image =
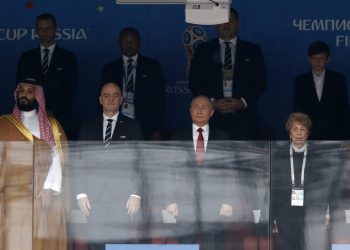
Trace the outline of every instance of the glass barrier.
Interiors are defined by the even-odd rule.
[[[0,249],[27,249],[31,250],[48,249],[73,249],[77,245],[99,249],[137,249],[122,244],[147,247],[151,244],[165,244],[169,247],[184,244],[185,249],[332,249],[346,249],[350,241],[350,146],[344,142],[308,142],[307,153],[292,151],[292,162],[289,141],[217,141],[209,143],[203,156],[196,154],[193,142],[175,141],[157,142],[113,142],[107,148],[100,142],[69,142],[53,149],[44,143],[10,142],[0,142]],[[302,178],[303,162],[305,161],[304,182]],[[294,187],[292,179],[292,165],[294,170]]]

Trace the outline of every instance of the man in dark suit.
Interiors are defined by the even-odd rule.
[[[311,140],[343,140],[349,138],[349,112],[347,92],[347,86],[345,78],[342,74],[329,70],[326,66],[329,61],[330,55],[330,49],[328,45],[321,41],[316,41],[311,44],[308,51],[308,59],[312,69],[308,72],[301,75],[296,78],[294,84],[294,112],[303,112],[310,116],[313,124],[310,136]]]
[[[122,53],[121,57],[111,63],[105,65],[103,71],[101,78],[101,84],[111,81],[118,83],[123,91],[124,101],[121,110],[123,114],[140,122],[144,138],[148,140],[160,140],[164,121],[164,83],[162,71],[158,62],[154,59],[141,55],[139,52],[141,41],[139,32],[133,28],[124,28],[119,34],[118,42]]]
[[[104,249],[104,243],[109,242],[133,242],[136,236],[135,232],[136,228],[135,219],[137,218],[140,207],[141,199],[141,192],[139,172],[137,160],[137,154],[135,145],[125,141],[142,140],[142,133],[138,122],[125,116],[118,111],[123,102],[122,92],[116,83],[110,82],[102,86],[99,101],[103,109],[103,115],[83,123],[79,136],[79,140],[94,141],[84,147],[85,143],[79,147],[82,152],[82,159],[78,165],[83,172],[77,175],[77,185],[74,185],[77,200],[79,208],[88,219],[89,227],[89,238],[90,242],[99,242],[96,244],[90,243],[90,249]]]
[[[191,102],[190,112],[193,124],[190,128],[178,131],[174,134],[172,139],[179,141],[188,141],[188,143],[181,142],[181,147],[185,147],[183,160],[176,169],[176,182],[175,186],[176,193],[173,197],[173,202],[166,206],[166,211],[178,219],[177,235],[181,243],[195,243],[203,244],[200,249],[221,249],[224,239],[225,222],[228,222],[233,213],[233,202],[236,189],[232,188],[233,180],[232,168],[228,164],[229,160],[224,163],[220,161],[225,157],[227,145],[221,140],[227,140],[230,136],[224,132],[214,129],[209,126],[209,120],[214,115],[213,103],[205,96],[198,96]],[[231,152],[228,158],[232,158]],[[218,144],[214,141],[220,141]]]
[[[57,118],[64,128],[69,139],[76,139],[76,132],[74,128],[74,122],[72,122],[72,103],[76,92],[78,80],[78,74],[76,58],[73,53],[58,46],[55,42],[55,37],[57,29],[56,20],[53,14],[45,13],[40,15],[36,19],[36,29],[40,42],[40,47],[31,50],[22,54],[19,60],[17,68],[17,82],[26,78],[34,78],[42,83],[45,93],[47,109]]]
[[[265,65],[261,50],[258,45],[237,38],[237,34],[239,26],[239,17],[237,11],[231,8],[229,22],[217,26],[219,37],[210,41],[200,44],[197,48],[192,61],[191,66],[189,80],[189,88],[194,96],[201,95],[207,96],[214,102],[215,114],[211,122],[212,127],[220,129],[229,133],[231,139],[253,139],[257,137],[259,120],[257,103],[259,98],[265,89],[267,84]]]

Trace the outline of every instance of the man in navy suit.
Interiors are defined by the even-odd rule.
[[[36,31],[40,41],[40,47],[31,50],[22,54],[19,60],[17,68],[17,82],[27,78],[33,78],[42,83],[44,89],[47,109],[57,118],[64,128],[69,139],[76,139],[76,132],[74,124],[72,120],[72,103],[76,92],[78,80],[78,74],[76,58],[73,53],[58,46],[55,42],[55,37],[57,30],[56,18],[51,14],[45,13],[40,15],[36,19]]]
[[[142,140],[142,133],[138,122],[121,114],[119,109],[123,102],[122,92],[116,83],[110,82],[103,85],[99,98],[99,101],[103,109],[103,114],[82,124],[79,136],[79,141],[95,141],[90,144],[83,143],[79,146],[79,150],[83,152],[76,170],[77,173],[75,187],[75,191],[78,205],[80,209],[87,218],[89,225],[89,249],[104,249],[104,244],[108,242],[134,242],[137,236],[136,228],[137,226],[136,219],[140,216],[138,212],[141,204],[141,181],[135,144],[126,141]]]
[[[191,64],[189,80],[189,88],[194,96],[200,95],[204,95],[210,98],[214,103],[215,113],[211,121],[212,127],[227,131],[230,135],[230,139],[255,139],[258,133],[259,121],[257,102],[267,85],[266,72],[263,56],[260,47],[256,44],[251,43],[240,39],[237,36],[239,25],[239,17],[237,11],[231,8],[229,22],[217,26],[219,37],[210,41],[198,45]]]
[[[140,122],[144,138],[148,140],[160,140],[164,121],[164,83],[162,71],[158,62],[154,59],[144,56],[139,53],[139,49],[141,44],[141,40],[139,32],[133,28],[125,28],[120,32],[118,41],[122,56],[116,60],[104,66],[103,72],[101,78],[101,84],[111,81],[118,83],[123,92],[124,102],[121,110],[123,114]]]
[[[321,41],[316,41],[311,44],[308,51],[308,59],[312,69],[308,72],[301,75],[296,78],[294,84],[294,112],[303,112],[310,116],[313,126],[311,130],[310,139],[317,140],[344,140],[349,138],[349,112],[347,92],[347,86],[345,78],[342,74],[329,70],[326,66],[329,61],[330,55],[330,49],[328,45]]]
[[[185,147],[183,160],[178,160],[179,164],[176,168],[176,178],[174,186],[175,194],[172,196],[173,200],[166,207],[166,211],[177,218],[178,224],[175,230],[180,242],[183,243],[196,243],[203,244],[200,249],[222,249],[224,242],[224,237],[225,223],[230,222],[232,218],[236,190],[233,186],[235,185],[235,181],[233,177],[234,172],[231,164],[232,152],[226,151],[230,143],[222,140],[228,140],[229,136],[227,133],[217,130],[209,126],[209,121],[214,113],[213,103],[205,96],[197,96],[191,101],[190,112],[192,120],[192,126],[186,129],[175,132],[172,139],[179,141],[187,141],[188,143],[181,142],[181,147]],[[171,201],[171,196],[166,200]],[[230,159],[223,162],[222,159]]]

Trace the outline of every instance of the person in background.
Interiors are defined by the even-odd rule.
[[[330,60],[330,48],[325,42],[319,41],[315,41],[309,46],[308,53],[308,60],[311,66],[311,70],[297,77],[294,83],[294,112],[302,112],[310,116],[313,123],[313,129],[309,139],[313,140],[344,140],[349,139],[349,132],[350,122],[347,89],[347,84],[344,76],[340,73],[328,69],[327,66]]]
[[[143,55],[139,52],[141,44],[141,38],[139,32],[134,28],[128,27],[119,32],[118,44],[122,54],[118,59],[104,66],[101,78],[101,85],[111,81],[118,84],[123,93],[124,102],[121,107],[121,111],[124,115],[139,121],[141,126],[143,135],[146,140],[160,140],[164,124],[164,83],[163,74],[160,65],[157,60]]]
[[[217,26],[219,37],[207,42],[199,44],[195,52],[191,65],[189,77],[189,88],[194,96],[203,95],[207,96],[214,104],[215,113],[211,121],[212,128],[220,129],[230,134],[230,139],[250,140],[254,139],[258,136],[259,130],[258,100],[266,88],[267,81],[265,65],[262,52],[259,45],[242,40],[238,37],[239,21],[239,17],[238,13],[235,9],[231,8],[229,22]]]
[[[77,139],[77,131],[72,110],[72,106],[76,93],[78,82],[78,70],[76,58],[73,52],[60,47],[55,41],[55,37],[57,30],[57,25],[55,16],[49,13],[44,13],[37,16],[35,23],[36,27],[36,32],[39,38],[40,46],[23,53],[20,57],[17,67],[17,82],[28,77],[32,77],[38,80],[42,85],[44,89],[46,100],[46,108],[62,125],[66,132],[69,140]]]

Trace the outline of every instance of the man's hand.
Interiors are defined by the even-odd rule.
[[[173,204],[169,204],[166,208],[167,213],[168,212],[175,217],[178,216],[178,205],[175,203],[171,203]]]
[[[223,113],[233,113],[245,108],[245,104],[244,103],[241,99],[233,98],[229,98],[227,99],[222,99],[216,100],[213,102],[215,110],[216,110]]]
[[[220,213],[218,213],[222,216],[223,216],[227,217],[232,216],[233,212],[233,209],[231,205],[223,203],[221,206]]]
[[[80,209],[83,213],[85,216],[89,216],[90,214],[91,207],[88,197],[83,197],[79,199],[78,198],[77,202]]]
[[[213,101],[214,109],[217,111],[225,113],[229,112],[229,104],[226,99],[220,99]]]
[[[228,112],[234,113],[235,112],[240,111],[240,110],[245,108],[245,104],[244,103],[241,99],[234,98],[230,98],[226,100],[228,104],[227,106],[228,106],[227,108]]]
[[[126,204],[127,214],[131,216],[132,215],[138,212],[140,208],[140,198],[134,196],[130,196]]]
[[[43,189],[39,192],[38,197],[40,200],[41,198],[41,204],[43,209],[47,210],[51,207],[52,197],[52,191],[49,189]]]

